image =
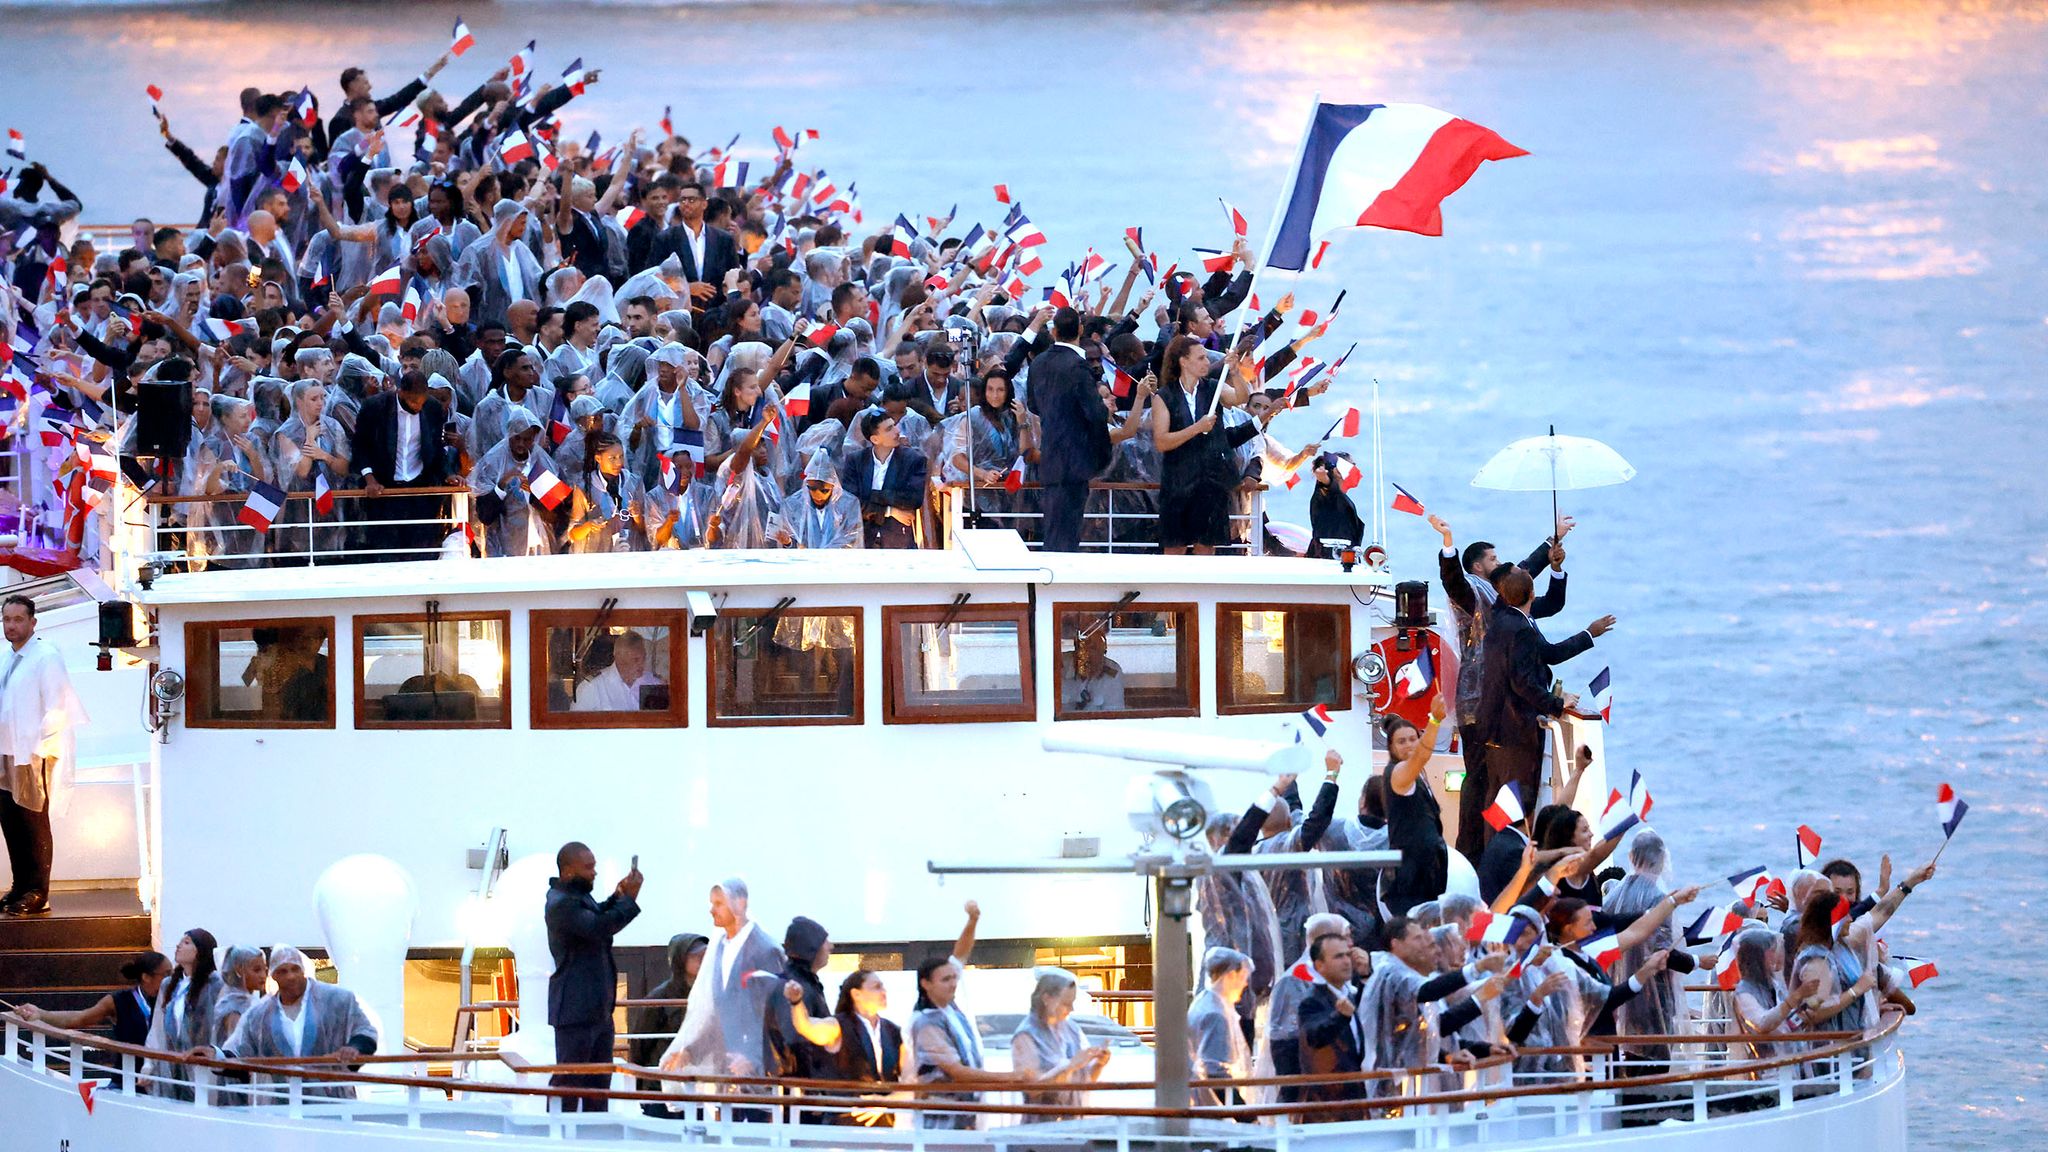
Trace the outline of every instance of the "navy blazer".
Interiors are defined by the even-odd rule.
[[[872,447],[864,447],[847,459],[842,470],[841,487],[861,504],[864,514],[887,507],[917,510],[924,504],[928,467],[921,452],[907,444],[899,444],[886,464],[881,488],[873,485],[874,453]]]
[[[1583,630],[1562,642],[1551,644],[1524,613],[1499,600],[1491,606],[1487,624],[1478,725],[1480,737],[1484,742],[1516,746],[1540,745],[1542,738],[1538,722],[1541,717],[1562,715],[1564,700],[1550,691],[1554,666],[1593,647],[1592,636]]]
[[[352,447],[351,470],[357,474],[370,473],[382,484],[388,486],[395,482],[399,398],[396,392],[384,391],[366,400],[358,414]],[[446,483],[451,473],[450,449],[443,441],[445,413],[439,401],[428,396],[419,414],[420,421],[422,468],[416,484],[437,485]]]

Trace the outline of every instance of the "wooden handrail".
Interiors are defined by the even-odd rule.
[[[994,1113],[1031,1116],[1238,1119],[1284,1114],[1306,1117],[1354,1115],[1358,1112],[1487,1102],[1513,1098],[1576,1095],[1592,1092],[1629,1090],[1702,1081],[1717,1081],[1835,1057],[1893,1036],[1905,1018],[1903,1011],[1886,1011],[1876,1033],[1856,1033],[1826,1048],[1763,1060],[1752,1060],[1696,1071],[1591,1081],[1500,1087],[1477,1091],[1270,1105],[1196,1106],[1179,1110],[1132,1107],[1083,1107],[949,1100],[891,1099],[886,1106],[892,1110]],[[494,1059],[516,1072],[615,1074],[686,1084],[719,1083],[797,1087],[814,1083],[824,1094],[801,1097],[801,1105],[876,1106],[873,1093],[968,1092],[987,1090],[956,1084],[905,1085],[877,1082],[795,1081],[670,1073],[629,1064],[537,1065],[503,1052],[468,1055],[469,1062]],[[306,1067],[332,1061],[299,1060],[296,1075],[318,1082],[413,1088],[492,1095],[548,1096],[664,1103],[773,1106],[773,1098],[744,1096],[507,1085],[444,1078],[370,1075]],[[181,1066],[271,1074],[287,1059],[228,1060],[164,1053],[1,1013],[10,1024],[79,1046]],[[1058,1084],[1053,1090],[1133,1090],[1153,1087],[1141,1082],[1133,1085]],[[1402,1076],[1465,1071],[1447,1064],[1403,1071]],[[1252,1086],[1256,1081],[1195,1081],[1197,1087]],[[363,1060],[426,1063],[426,1058],[407,1055]],[[1368,1073],[1323,1078],[1331,1084],[1369,1077]],[[1535,1054],[1564,1050],[1526,1049]]]

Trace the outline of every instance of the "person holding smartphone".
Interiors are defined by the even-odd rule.
[[[636,900],[643,881],[634,856],[632,868],[602,904],[592,896],[597,869],[595,854],[582,842],[568,842],[557,853],[558,876],[550,881],[544,910],[550,949],[555,966],[548,988],[549,1023],[554,1027],[557,1064],[612,1064],[617,973],[612,947],[615,936],[640,913]],[[609,1085],[609,1074],[557,1074],[549,1081],[553,1087],[605,1090]],[[600,1097],[566,1097],[562,1111],[607,1111],[609,1101]]]

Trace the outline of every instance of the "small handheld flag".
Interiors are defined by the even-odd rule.
[[[1912,987],[1917,988],[1926,982],[1940,976],[1935,962],[1900,955],[1897,959],[1908,963],[1907,975]]]
[[[1737,950],[1732,944],[1723,948],[1716,960],[1714,971],[1715,984],[1722,992],[1733,992],[1740,982],[1740,976],[1737,960]]]
[[[1236,208],[1227,201],[1223,201],[1219,198],[1235,238],[1242,239],[1247,237],[1249,226],[1248,219]]]
[[[1363,481],[1364,473],[1355,464],[1346,457],[1340,455],[1334,458],[1341,489],[1347,492],[1357,487]]]
[[[1524,820],[1525,813],[1519,800],[1518,791],[1513,783],[1507,783],[1500,788],[1493,802],[1483,813],[1486,823],[1497,832]]]
[[[511,165],[525,159],[533,159],[536,153],[533,146],[523,131],[516,129],[506,136],[499,146],[500,157],[506,165]]]
[[[1616,960],[1620,957],[1622,950],[1617,934],[1609,929],[1583,941],[1579,949],[1603,969],[1611,969]]]
[[[1605,666],[1589,681],[1589,693],[1600,705],[1600,714],[1604,723],[1611,723],[1612,700],[1610,691],[1611,687],[1611,675],[1610,668]]]
[[[636,206],[630,206],[618,212],[615,218],[622,229],[629,232],[647,218],[647,214],[640,208]]]
[[[994,193],[995,197],[999,203],[1008,204],[1012,203],[1011,194],[1006,184],[999,183],[994,185]]]
[[[1391,505],[1392,510],[1419,516],[1427,515],[1424,505],[1405,489],[1397,484],[1391,484],[1396,494]]]
[[[1360,435],[1363,427],[1363,413],[1355,406],[1347,406],[1325,434],[1325,440],[1335,437],[1351,438]]]
[[[475,45],[474,38],[466,22],[459,15],[453,26],[451,46],[449,50],[451,55],[459,57]]]
[[[81,1079],[78,1084],[78,1092],[89,1116],[94,1113],[96,1092],[100,1082],[88,1079]]]
[[[226,320],[215,318],[208,318],[205,323],[208,331],[220,342],[239,335],[252,335],[257,333],[259,326],[257,321],[253,319]]]
[[[260,532],[267,531],[282,509],[286,497],[282,490],[262,482],[252,480],[250,492],[237,516],[238,521]]]
[[[1422,697],[1435,682],[1435,671],[1428,647],[1424,645],[1418,649],[1415,659],[1403,665],[1394,678],[1402,689],[1404,697],[1412,699]]]
[[[1300,713],[1300,719],[1319,737],[1325,736],[1332,721],[1330,710],[1327,704],[1318,704],[1313,707]]]
[[[1746,920],[1732,904],[1706,908],[1685,930],[1685,939],[1688,946],[1699,946],[1727,936],[1741,928]]]
[[[1021,455],[1016,458],[1011,468],[1003,477],[1003,486],[1006,492],[1014,494],[1020,491],[1024,482],[1025,458]]]
[[[314,494],[314,507],[323,515],[333,514],[335,504],[335,499],[324,472],[318,472],[315,477]]]
[[[1798,827],[1796,834],[1797,847],[1796,856],[1800,868],[1809,868],[1819,859],[1822,843],[1822,837],[1808,825],[1803,824]]]
[[[794,387],[783,399],[782,406],[787,415],[793,420],[800,420],[808,414],[811,402],[811,386],[808,380]]]
[[[7,155],[20,160],[26,160],[25,138],[19,130],[10,128],[7,132],[6,151]]]
[[[529,492],[552,512],[569,496],[570,488],[544,466],[537,454],[528,472]]]
[[[1952,838],[1968,809],[1967,803],[1958,797],[1950,785],[1943,782],[1938,793],[1938,811],[1940,822],[1943,828],[1945,840]]]

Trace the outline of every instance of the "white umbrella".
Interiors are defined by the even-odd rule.
[[[1617,451],[1599,441],[1583,437],[1557,435],[1553,424],[1548,435],[1517,440],[1496,453],[1474,476],[1472,486],[1507,491],[1551,491],[1553,498],[1553,521],[1557,513],[1557,492],[1622,484],[1635,476],[1635,469]]]

